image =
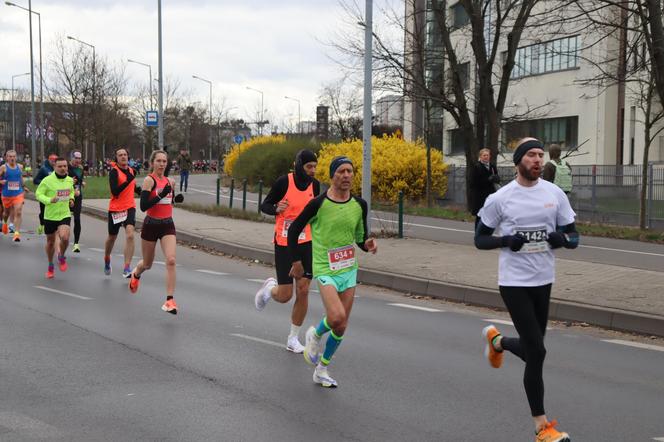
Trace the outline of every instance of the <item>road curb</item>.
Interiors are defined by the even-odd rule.
[[[506,310],[498,291],[480,287],[468,286],[437,280],[428,279],[364,268],[358,270],[358,281],[364,283],[402,292],[472,305]],[[609,329],[664,337],[664,317],[643,313],[603,307],[556,299],[551,299],[550,318],[562,321],[581,322]],[[178,239],[198,246],[207,248],[226,254],[268,263],[273,263],[273,252],[227,241],[223,241],[195,233],[178,229]],[[107,211],[84,205],[82,209],[84,213],[105,219],[107,218]],[[136,227],[140,228],[143,222],[136,220]]]

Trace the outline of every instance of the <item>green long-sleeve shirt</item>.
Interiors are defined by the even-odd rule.
[[[68,176],[60,178],[53,172],[41,181],[36,191],[36,198],[45,205],[44,219],[51,221],[60,221],[71,216],[70,211],[69,200],[73,201],[75,197],[74,184],[73,179]],[[51,200],[56,196],[58,197],[58,202],[52,204]]]

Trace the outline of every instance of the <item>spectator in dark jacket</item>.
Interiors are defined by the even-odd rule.
[[[500,181],[496,166],[490,162],[491,158],[491,154],[488,148],[480,149],[479,156],[479,160],[471,170],[470,185],[470,198],[469,198],[471,214],[475,216],[477,226],[478,219],[477,214],[484,204],[488,196],[495,192]]]

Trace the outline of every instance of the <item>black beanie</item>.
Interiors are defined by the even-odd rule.
[[[349,165],[353,166],[353,164],[349,157],[344,156],[338,156],[334,158],[333,158],[330,164],[330,178],[332,178],[338,168],[339,167],[344,164],[351,164]]]
[[[513,156],[513,160],[515,165],[519,164],[523,156],[531,149],[536,148],[543,149],[544,147],[541,141],[534,139],[528,139],[520,144],[515,150]]]

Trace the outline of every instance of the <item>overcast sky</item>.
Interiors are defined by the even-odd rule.
[[[241,118],[250,119],[260,108],[260,94],[245,88],[249,86],[265,91],[265,108],[275,122],[289,117],[297,121],[297,103],[283,99],[286,95],[301,99],[302,120],[314,119],[318,93],[322,84],[340,77],[340,68],[327,57],[333,53],[320,41],[327,41],[343,27],[344,14],[336,0],[218,0],[214,1],[162,0],[164,68],[165,77],[178,77],[184,90],[191,91],[193,98],[208,103],[209,85],[192,78],[193,74],[213,81],[213,100],[225,97],[232,113]],[[55,38],[59,35],[71,35],[96,46],[97,56],[107,57],[110,62],[125,61],[129,58],[152,64],[153,76],[157,77],[157,0],[32,0],[32,8],[42,14],[42,33],[45,67]],[[3,1],[0,8],[0,87],[10,87],[11,76],[29,70],[28,13],[14,7],[5,6]],[[130,63],[125,70],[133,83],[148,81],[147,68]],[[35,63],[38,61],[37,24],[34,20]],[[17,79],[17,86],[29,88],[29,76]],[[13,0],[18,4],[27,7],[27,0]],[[354,32],[362,33],[358,27]]]

